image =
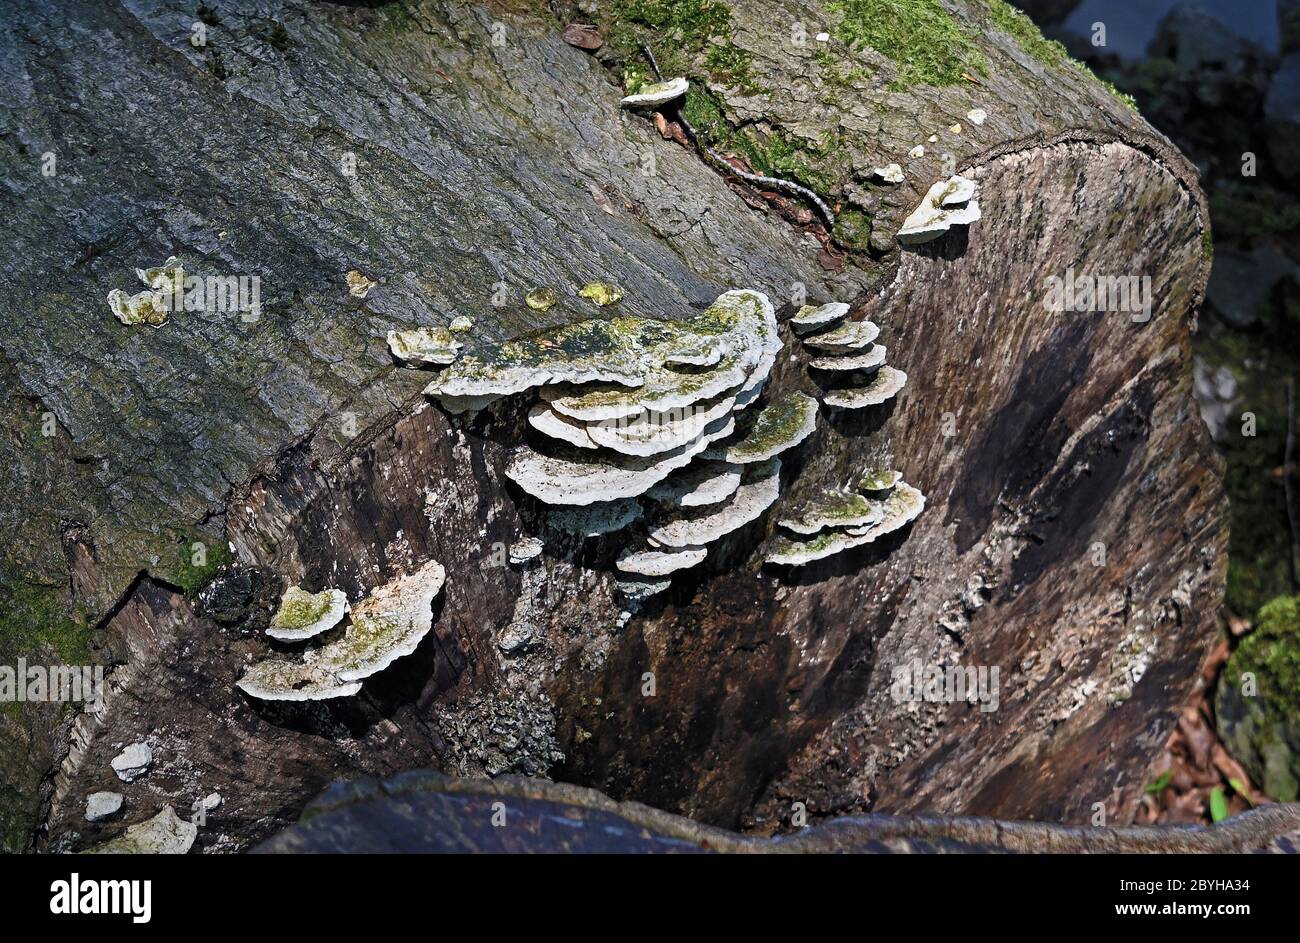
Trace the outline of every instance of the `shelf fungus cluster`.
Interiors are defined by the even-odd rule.
[[[624,107],[643,110],[659,108],[684,96],[689,89],[689,81],[681,76],[664,81],[642,85],[636,93],[624,97],[620,102]]]
[[[785,566],[802,566],[854,548],[863,546],[902,529],[919,515],[925,506],[925,497],[919,490],[903,481],[899,472],[891,470],[871,470],[862,476],[855,490],[824,490],[802,503],[778,521],[778,528],[783,532],[774,537],[767,550],[766,563]]]
[[[136,276],[149,288],[132,295],[121,289],[112,289],[107,298],[111,310],[121,323],[128,325],[148,324],[155,327],[163,325],[168,319],[172,305],[168,302],[184,291],[185,277],[183,267],[176,257],[169,257],[163,265],[146,269],[136,269]]]
[[[828,406],[849,410],[882,404],[893,398],[904,386],[907,378],[904,372],[885,364],[887,347],[875,343],[880,330],[873,322],[846,320],[850,307],[843,303],[830,303],[817,306],[805,305],[789,322],[810,353],[810,366],[826,388],[822,401]]]
[[[800,392],[757,405],[782,345],[773,308],[766,295],[749,289],[724,292],[705,312],[680,322],[627,316],[581,322],[500,344],[479,346],[441,373],[426,391],[452,413],[478,408],[498,398],[536,389],[538,396],[527,415],[535,442],[516,449],[505,472],[523,491],[549,507],[548,524],[587,537],[621,530],[639,521],[643,540],[633,541],[617,559],[621,589],[632,599],[666,589],[668,575],[700,564],[711,545],[762,516],[780,495],[780,454],[804,441],[815,429],[818,403]]]
[[[898,240],[905,245],[913,245],[925,243],[937,238],[953,226],[972,224],[981,218],[980,206],[976,198],[976,183],[962,176],[953,176],[946,180],[941,180],[932,185],[920,203],[906,219],[897,235]]]
[[[236,685],[251,697],[271,701],[311,701],[356,695],[363,680],[384,670],[397,659],[414,652],[433,625],[432,605],[445,583],[444,568],[434,560],[416,570],[375,589],[368,597],[350,609],[345,594],[330,588],[314,595],[294,586],[288,590],[266,633],[282,642],[304,642],[320,637],[326,640],[295,657],[273,656],[251,666]]]

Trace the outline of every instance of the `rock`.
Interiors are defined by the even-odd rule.
[[[1297,265],[1271,244],[1262,244],[1248,250],[1224,248],[1216,252],[1207,290],[1208,304],[1219,318],[1232,327],[1240,329],[1250,327],[1256,323],[1277,283],[1288,276],[1296,277]]]
[[[137,742],[126,747],[113,759],[111,765],[118,777],[125,782],[131,782],[146,772],[152,762],[153,754],[147,743]]]
[[[90,794],[87,798],[85,816],[86,820],[90,822],[96,822],[112,816],[120,810],[123,804],[123,796],[117,793],[102,791]]]
[[[1193,388],[1202,417],[1216,442],[1225,442],[1230,432],[1230,427],[1237,415],[1234,405],[1238,386],[1236,378],[1226,366],[1213,368],[1198,356],[1194,361],[1193,376]]]
[[[1278,597],[1261,608],[1254,629],[1241,640],[1221,674],[1215,698],[1215,718],[1218,732],[1229,752],[1240,762],[1252,779],[1269,797],[1282,802],[1293,802],[1300,798],[1300,597]]]
[[[1264,106],[1265,124],[1269,150],[1276,168],[1292,185],[1300,185],[1300,51],[1285,56],[1270,82]]]
[[[90,849],[88,853],[107,854],[187,854],[197,837],[197,826],[179,818],[171,805],[167,805],[153,818],[127,828],[124,834],[110,841]]]
[[[1148,45],[1148,56],[1171,59],[1184,68],[1192,71],[1238,73],[1244,70],[1248,62],[1259,57],[1260,51],[1257,46],[1239,35],[1227,24],[1217,18],[1194,0],[1182,0],[1160,22],[1155,36]]]

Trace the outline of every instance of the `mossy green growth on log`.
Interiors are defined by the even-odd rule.
[[[82,664],[89,656],[88,638],[91,628],[82,612],[70,606],[62,587],[30,583],[0,568],[0,664],[12,665],[17,657],[31,658],[45,652],[51,653],[65,664]]]
[[[186,536],[178,543],[178,561],[167,577],[168,582],[182,589],[191,599],[215,576],[218,569],[232,557],[226,544],[220,540],[205,541],[201,538]]]
[[[987,62],[974,43],[939,0],[831,0],[829,7],[842,16],[834,30],[837,38],[854,48],[868,47],[894,61],[900,73],[892,84],[898,89],[919,85],[947,86],[961,82],[964,74],[987,74]]]
[[[731,41],[733,30],[731,7],[719,0],[616,0],[610,8],[604,31],[610,45],[626,60],[649,66],[643,57],[642,44],[650,46],[665,76],[688,76],[706,78],[750,92],[758,91],[753,79],[751,57]],[[643,81],[653,81],[653,77],[641,68],[629,68],[629,93]]]
[[[743,158],[754,173],[791,180],[808,187],[824,197],[833,194],[841,184],[853,175],[847,159],[847,153],[838,137],[828,134],[815,143],[805,142],[779,129],[761,133],[751,128],[738,131],[727,121],[720,102],[707,90],[692,86],[685,97],[681,112],[705,144],[723,154],[731,154]]]
[[[1003,0],[987,0],[989,17],[995,27],[1013,37],[1025,52],[1051,68],[1074,67],[1092,75],[1087,66],[1071,57],[1065,47],[1058,41],[1047,39],[1032,20],[1023,12],[1014,8]],[[1135,99],[1130,95],[1119,90],[1113,83],[1093,75],[1116,99],[1135,112],[1139,111]]]

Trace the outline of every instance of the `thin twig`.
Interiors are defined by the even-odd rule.
[[[832,230],[835,224],[834,212],[813,190],[789,180],[756,174],[739,169],[700,139],[695,130],[678,107],[676,117],[677,122],[682,126],[692,144],[712,163],[719,169],[732,174],[753,185],[783,190],[806,199],[816,207]],[[643,43],[643,50],[658,80],[663,82],[663,76],[649,43]]]

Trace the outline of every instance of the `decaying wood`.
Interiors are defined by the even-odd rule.
[[[621,108],[613,74],[566,40],[554,18],[441,0],[366,8],[298,0],[218,11],[206,48],[190,44],[193,11],[181,3],[65,3],[27,8],[0,28],[0,61],[11,96],[0,108],[9,287],[0,324],[6,428],[29,429],[48,411],[59,432],[38,449],[25,433],[1,441],[7,569],[70,591],[98,625],[93,640],[113,668],[104,709],[22,730],[3,717],[6,750],[66,743],[44,798],[48,847],[79,847],[216,790],[225,797],[199,847],[241,849],[283,827],[333,778],[433,766],[452,773],[542,772],[729,828],[780,829],[796,800],[813,815],[914,810],[1084,822],[1097,802],[1125,822],[1197,669],[1222,592],[1227,528],[1219,472],[1189,394],[1188,337],[1205,280],[1203,200],[1190,168],[1166,142],[1082,71],[1047,69],[1000,32],[980,35],[992,71],[978,83],[895,91],[865,79],[827,105],[802,51],[777,38],[791,16],[829,23],[821,4],[738,3],[736,43],[752,55],[764,96],[715,89],[733,122],[841,134],[852,182],[827,198],[871,213],[870,247],[828,272],[822,240],[746,202],[693,152]],[[594,316],[570,289],[596,277],[620,283],[625,313],[684,318],[733,286],[765,290],[789,317],[798,298],[852,301],[875,322],[909,384],[892,412],[868,422],[826,414],[797,457],[799,489],[842,484],[867,466],[893,464],[929,496],[912,531],[888,547],[790,578],[761,569],[757,548],[770,522],[747,526],[695,576],[635,615],[622,614],[611,589],[618,538],[553,544],[527,568],[502,566],[500,549],[537,530],[539,510],[504,481],[505,455],[527,428],[517,402],[454,421],[419,396],[430,375],[393,367],[385,332],[470,314],[475,340],[498,339]],[[193,539],[229,544],[259,606],[277,580],[340,587],[355,599],[404,568],[434,557],[449,580],[427,642],[350,703],[295,712],[256,706],[233,683],[266,643],[180,593],[172,572]],[[104,297],[172,254],[200,274],[258,274],[263,285],[261,318],[179,311],[160,329],[119,325]],[[919,249],[899,251],[892,235],[945,164],[979,181],[983,220]],[[1001,667],[1001,707],[899,703],[889,696],[893,670],[916,661]],[[1045,311],[1044,278],[1067,272],[1152,277],[1153,316]],[[122,743],[150,741],[156,766],[139,784],[117,784],[108,763]],[[128,795],[120,821],[85,824],[85,795],[109,787]],[[795,341],[771,388],[815,392]],[[898,187],[862,187],[871,169],[898,160],[908,167]],[[532,286],[554,285],[563,301],[543,315],[522,304]],[[353,269],[378,282],[363,298],[347,290]],[[945,137],[909,164],[906,153],[934,133]],[[977,18],[974,0],[950,4],[959,19]],[[41,176],[44,153],[57,155],[57,174]]]

